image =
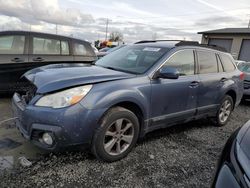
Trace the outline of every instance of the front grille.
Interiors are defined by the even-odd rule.
[[[244,89],[249,89],[250,87],[250,81],[246,80],[244,80]]]
[[[23,104],[28,104],[32,99],[35,95],[37,90],[36,86],[33,84],[28,80],[24,78],[23,80],[22,78],[22,88],[19,92],[18,90],[18,94],[19,94]]]

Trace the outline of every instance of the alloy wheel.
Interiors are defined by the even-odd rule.
[[[124,118],[119,118],[121,119],[118,119],[109,126],[108,127],[105,133],[104,142],[103,141],[105,151],[110,155],[119,155],[126,151],[131,144],[133,140],[134,136],[134,127],[133,123],[129,120]]]
[[[225,100],[221,106],[219,114],[219,119],[221,122],[222,123],[226,122],[228,119],[230,115],[232,108],[232,104],[230,100]]]

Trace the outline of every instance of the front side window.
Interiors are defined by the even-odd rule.
[[[235,70],[235,67],[231,59],[228,55],[220,54],[220,56],[222,60],[223,65],[226,72],[231,72]]]
[[[108,68],[137,74],[141,74],[145,72],[157,62],[165,53],[169,51],[169,49],[168,48],[158,47],[153,47],[141,45],[130,45],[119,49],[107,55],[100,59],[96,62],[96,65]]]
[[[87,55],[87,51],[85,46],[84,45],[79,43],[75,43],[74,46],[74,55],[78,55],[83,56]]]
[[[24,53],[25,37],[25,36],[18,35],[14,35],[12,36],[1,36],[0,39],[0,54],[22,54]]]
[[[48,39],[44,38],[34,37],[33,40],[33,54],[37,54],[52,55],[60,55],[60,40]]]
[[[202,74],[213,73],[217,73],[218,71],[217,61],[215,53],[207,51],[197,51],[199,66],[199,73]]]
[[[194,63],[195,65],[194,59],[194,55],[193,50],[183,50],[178,52],[171,57],[170,58],[164,65],[165,66],[177,69],[179,72],[181,76],[189,75],[193,75],[194,73]]]

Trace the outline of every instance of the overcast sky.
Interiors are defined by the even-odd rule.
[[[196,32],[201,31],[229,27],[247,27],[250,16],[250,0],[156,0],[125,0],[121,1],[109,0],[0,0],[0,30],[28,30],[52,33],[56,33],[55,24],[58,24],[58,34],[68,35],[93,41],[97,39],[103,40],[105,36],[106,21],[109,20],[109,32],[116,31],[123,33],[125,42],[134,42],[138,40],[157,38],[155,39],[175,39],[198,40],[201,38]]]

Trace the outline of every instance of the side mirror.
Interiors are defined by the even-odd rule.
[[[160,69],[156,72],[156,73],[154,77],[154,78],[158,78],[171,79],[178,79],[180,74],[178,70],[174,68],[168,67],[164,67]]]

